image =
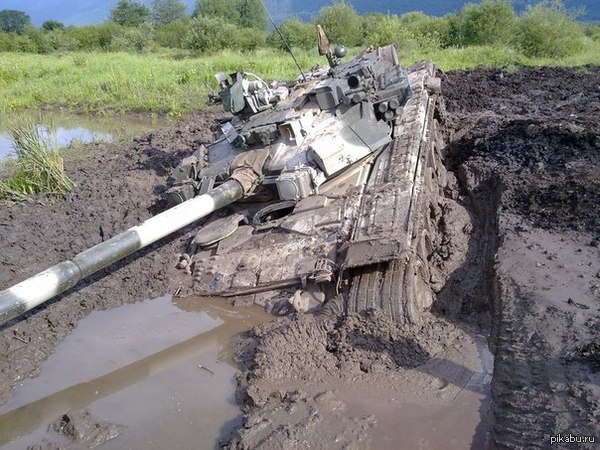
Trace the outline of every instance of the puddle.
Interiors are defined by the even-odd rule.
[[[217,446],[219,439],[241,423],[241,413],[235,402],[235,367],[232,361],[233,351],[230,340],[234,335],[255,325],[273,318],[258,308],[232,309],[221,299],[176,299],[166,296],[138,304],[126,305],[112,310],[95,312],[79,322],[78,326],[56,349],[42,367],[40,376],[26,381],[15,391],[11,400],[0,409],[0,445],[7,449],[20,449],[35,445],[54,443],[69,444],[67,438],[48,430],[48,426],[69,411],[88,410],[95,421],[116,425],[121,430],[119,436],[103,445],[103,449],[145,448],[149,449],[180,448],[211,448]]]
[[[491,417],[492,400],[491,393],[491,382],[493,370],[493,357],[483,336],[473,336],[474,351],[472,364],[467,368],[456,366],[449,360],[433,360],[422,367],[421,379],[425,379],[442,367],[446,371],[443,376],[438,372],[437,377],[446,381],[440,387],[439,393],[430,398],[413,399],[393,388],[386,392],[387,396],[380,398],[372,393],[366,396],[356,395],[341,395],[347,404],[349,414],[358,417],[371,417],[377,425],[368,432],[373,448],[418,449],[429,450],[442,449],[453,450],[489,448],[492,424]],[[445,394],[444,384],[458,383],[458,385]],[[466,375],[467,379],[464,385],[459,381]]]
[[[47,134],[49,124],[54,130],[57,143],[61,148],[66,147],[73,141],[84,142],[111,141],[129,139],[155,129],[168,125],[168,119],[153,117],[149,115],[131,115],[97,116],[60,112],[44,112],[20,116],[33,123],[38,124],[43,134]],[[0,159],[10,155],[14,153],[8,130],[10,117],[0,116]]]

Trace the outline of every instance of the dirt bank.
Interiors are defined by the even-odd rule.
[[[347,448],[484,447],[494,441],[499,448],[548,447],[551,435],[564,434],[600,436],[599,424],[600,266],[598,247],[600,236],[600,174],[599,163],[600,74],[596,66],[577,69],[524,69],[509,73],[491,70],[449,73],[442,78],[447,111],[445,162],[458,181],[446,187],[444,197],[468,209],[471,223],[459,230],[468,239],[462,265],[448,273],[430,315],[419,325],[396,325],[377,311],[344,317],[335,305],[318,317],[290,317],[252,330],[239,342],[239,400],[244,412],[244,426],[231,438],[230,448],[309,446]],[[5,287],[136,224],[162,208],[159,200],[169,168],[203,142],[209,142],[212,114],[204,114],[122,146],[101,144],[88,157],[66,162],[66,169],[79,187],[64,201],[3,206],[0,210],[0,286]],[[176,256],[191,234],[186,230],[102,272],[52,303],[2,328],[0,338],[0,401],[4,403],[20,380],[37,373],[39,366],[82,317],[94,309],[104,309],[166,293],[187,282],[174,269]],[[486,397],[491,358],[486,349],[486,337],[494,356],[491,405]],[[431,257],[445,259],[442,251]]]

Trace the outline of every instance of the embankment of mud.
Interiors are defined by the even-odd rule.
[[[494,261],[488,292],[492,310],[492,329],[490,345],[495,357],[493,382],[493,440],[499,448],[544,448],[550,445],[550,435],[598,436],[600,432],[598,421],[600,390],[598,339],[600,284],[598,243],[600,226],[600,213],[596,205],[600,192],[600,127],[597,120],[600,114],[600,76],[596,66],[577,69],[524,69],[514,73],[479,71],[477,80],[473,73],[458,72],[447,75],[446,99],[450,115],[454,120],[453,138],[448,150],[448,166],[455,171],[471,204],[470,210],[489,224],[489,231],[483,235]]]

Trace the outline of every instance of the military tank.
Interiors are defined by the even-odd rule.
[[[210,96],[230,114],[215,125],[215,141],[184,159],[174,171],[166,195],[171,207],[140,225],[52,267],[0,293],[0,322],[5,322],[75,285],[79,280],[189,224],[207,217],[177,264],[194,278],[193,291],[199,295],[242,297],[273,310],[289,305],[298,311],[316,310],[332,298],[342,298],[346,312],[379,306],[398,321],[417,322],[420,310],[427,309],[432,303],[428,257],[434,249],[431,233],[435,216],[428,194],[439,189],[437,179],[444,174],[440,161],[443,144],[437,129],[440,107],[440,82],[432,63],[419,63],[407,69],[401,67],[394,45],[368,49],[348,62],[341,62],[345,51],[339,46],[332,52],[326,37],[318,27],[319,53],[327,57],[328,66],[314,68],[291,83],[267,83],[252,73],[216,74],[220,92]]]

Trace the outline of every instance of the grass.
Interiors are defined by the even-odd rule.
[[[3,62],[0,72],[0,91],[4,92],[0,100],[0,113],[49,105],[87,112],[101,113],[124,112],[154,112],[175,116],[202,108],[207,98],[207,85],[216,86],[214,75],[218,71],[231,72],[239,70],[254,72],[267,79],[286,79],[296,76],[298,72],[290,58],[274,50],[261,49],[250,53],[242,54],[226,50],[216,55],[201,57],[191,57],[175,52],[141,55],[125,53],[70,53],[63,55],[40,55],[16,53],[1,53],[0,58]],[[317,58],[306,53],[298,56],[305,67],[310,67]]]
[[[194,56],[186,52],[165,50],[145,55],[125,53],[73,53],[46,55],[15,53],[1,53],[0,58],[3,62],[0,68],[0,112],[9,113],[16,110],[30,109],[48,105],[73,110],[103,114],[131,112],[153,112],[177,117],[184,113],[202,108],[207,98],[208,86],[215,87],[214,74],[220,71],[228,73],[240,70],[253,72],[267,80],[295,78],[299,73],[288,54],[268,48],[245,53],[229,50],[206,56]],[[539,65],[577,66],[587,64],[600,64],[600,42],[587,37],[585,49],[578,54],[559,59],[527,58],[513,49],[489,46],[445,49],[399,48],[402,62],[406,64],[425,59],[433,60],[442,70],[467,69],[477,67],[509,67]],[[306,71],[317,62],[325,64],[325,60],[314,51],[298,50],[295,56]]]
[[[575,67],[590,64],[600,65],[600,42],[587,38],[582,52],[561,58],[528,58],[511,47],[473,46],[462,48],[435,49],[427,50],[414,50],[403,53],[400,48],[402,62],[406,64],[422,59],[434,61],[438,67],[445,71],[461,69],[470,69],[478,67],[493,68],[512,68],[522,66],[554,66]]]
[[[0,179],[0,200],[21,201],[31,194],[43,193],[49,196],[58,196],[63,195],[70,191],[74,186],[73,182],[64,174],[63,161],[58,148],[51,135],[44,137],[40,128],[31,123],[12,124],[10,134],[17,157],[16,161],[12,161],[2,165],[2,171]]]

